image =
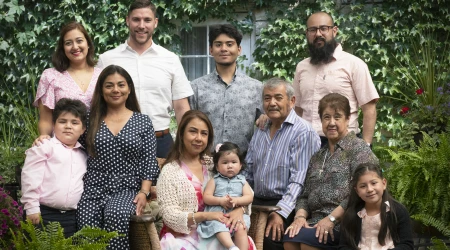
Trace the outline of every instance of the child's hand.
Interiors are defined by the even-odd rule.
[[[36,213],[36,214],[27,215],[27,219],[28,219],[33,223],[31,224],[38,225],[40,222],[40,213]]]
[[[224,209],[228,210],[232,208],[233,208],[233,204],[229,201],[231,201],[231,197],[228,195],[221,197],[220,200],[220,207],[221,205]]]
[[[239,206],[238,203],[237,198],[239,197],[230,197],[230,203],[231,203],[233,208]]]
[[[208,220],[216,220],[222,223],[226,223],[228,219],[224,214],[225,213],[219,212],[208,212]]]

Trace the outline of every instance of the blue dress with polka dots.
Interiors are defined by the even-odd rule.
[[[103,120],[94,140],[97,157],[89,157],[87,171],[84,177],[84,191],[78,205],[77,218],[78,228],[88,225],[102,228],[108,231],[116,231],[125,236],[111,240],[108,249],[129,249],[129,241],[128,236],[130,215],[135,214],[136,207],[133,201],[137,193],[140,189],[142,180],[148,180],[155,182],[160,171],[156,159],[156,140],[151,120],[148,116],[135,112],[117,135],[113,135]]]

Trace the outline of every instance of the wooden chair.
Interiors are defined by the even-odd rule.
[[[159,238],[159,233],[155,225],[155,211],[152,211],[149,207],[150,202],[156,200],[156,187],[152,186],[150,191],[151,197],[144,211],[144,214],[139,216],[133,214],[130,219],[130,227],[129,236],[130,246],[131,250],[161,250]],[[164,158],[157,158],[158,164],[160,169],[165,160]]]
[[[129,234],[130,248],[133,250],[161,250],[159,238],[154,222],[154,217],[149,214],[144,214],[139,216],[135,215],[132,215],[130,221],[130,229]]]
[[[263,245],[264,235],[268,217],[271,212],[277,211],[281,209],[280,207],[276,206],[251,205],[251,225],[248,233],[250,237],[254,240],[257,250],[263,250]]]

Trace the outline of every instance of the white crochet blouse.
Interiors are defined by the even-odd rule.
[[[188,179],[185,173],[177,162],[175,161],[167,164],[163,167],[157,182],[157,197],[162,217],[165,224],[174,231],[185,234],[189,234],[192,229],[187,226],[188,222],[188,214],[194,212],[198,212],[198,205],[197,198],[194,187]],[[213,162],[211,157],[206,156],[203,158],[208,170],[213,169]],[[209,177],[213,177],[211,171],[209,171]]]

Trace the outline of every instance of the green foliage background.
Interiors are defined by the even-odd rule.
[[[399,93],[405,91],[413,96],[415,91],[402,88],[407,79],[391,74],[394,58],[400,62],[409,57],[410,41],[415,37],[419,37],[426,31],[435,31],[439,40],[449,33],[450,25],[449,0],[406,0],[372,1],[363,0],[343,1],[325,0],[321,1],[221,0],[154,0],[158,8],[159,24],[154,41],[180,53],[180,37],[177,35],[181,29],[190,30],[193,23],[204,21],[208,18],[223,19],[236,25],[244,32],[251,32],[255,27],[254,11],[266,10],[268,26],[262,29],[254,51],[256,76],[262,79],[277,75],[292,80],[297,63],[308,56],[304,32],[306,19],[311,13],[321,10],[331,13],[340,28],[338,38],[343,44],[345,50],[354,54],[367,62],[375,83],[382,97],[379,106],[377,137],[382,138],[380,131],[384,129],[396,133],[401,129],[404,122],[398,111],[404,101]],[[88,0],[64,0],[60,1],[46,0],[0,0],[0,57],[2,58],[0,68],[0,115],[13,114],[15,106],[13,100],[26,100],[29,104],[33,99],[37,80],[43,70],[51,66],[50,59],[56,43],[60,27],[72,19],[82,22],[94,39],[97,55],[122,43],[127,37],[127,28],[124,23],[130,1]],[[236,11],[247,14],[243,20],[236,20]]]

